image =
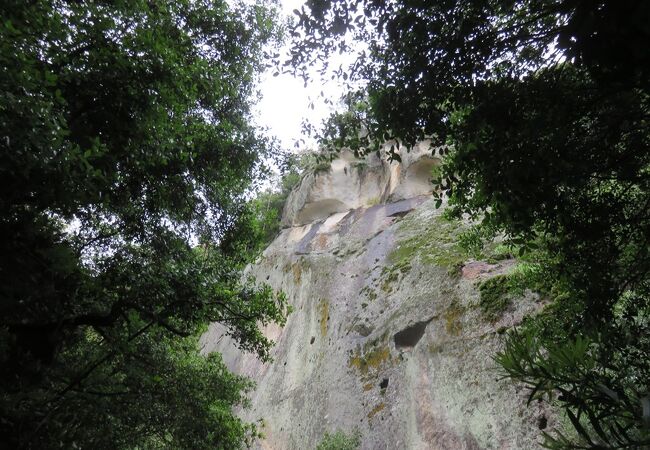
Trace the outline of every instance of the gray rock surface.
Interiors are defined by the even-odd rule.
[[[202,338],[205,352],[220,351],[231,369],[255,379],[257,386],[251,397],[252,406],[240,413],[249,422],[262,419],[264,438],[255,444],[262,449],[314,449],[325,432],[359,430],[363,449],[538,449],[539,423],[553,423],[552,417],[537,404],[525,407],[526,391],[501,380],[491,357],[500,347],[500,331],[515,324],[540,307],[533,293],[518,301],[495,323],[486,322],[478,306],[478,282],[513,267],[513,260],[495,264],[465,260],[456,251],[454,237],[462,225],[442,218],[424,184],[434,160],[424,152],[413,153],[397,168],[377,158],[355,171],[349,170],[354,161],[342,159],[333,163],[331,172],[306,176],[289,200],[285,216],[286,227],[249,271],[259,280],[285,292],[294,309],[284,328],[269,326],[265,333],[275,340],[274,362],[267,364],[237,350],[216,324]],[[380,196],[382,204],[370,205],[372,196]]]

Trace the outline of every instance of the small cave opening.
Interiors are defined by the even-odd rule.
[[[412,349],[419,341],[423,336],[427,326],[430,323],[431,319],[430,320],[418,322],[405,328],[394,335],[394,342],[397,349]]]
[[[379,385],[380,389],[385,390],[387,388],[389,383],[389,379],[388,378],[384,378],[380,383]]]

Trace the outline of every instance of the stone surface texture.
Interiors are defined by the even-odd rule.
[[[248,421],[262,421],[264,438],[254,444],[261,449],[314,449],[326,431],[361,432],[362,449],[539,449],[539,424],[544,416],[552,427],[552,417],[537,404],[526,407],[526,391],[500,378],[491,356],[501,347],[500,331],[515,324],[540,307],[532,294],[516,302],[496,323],[485,322],[480,312],[477,283],[512,268],[513,260],[497,264],[459,260],[450,237],[461,224],[446,221],[430,196],[430,168],[439,161],[423,146],[402,155],[402,164],[374,156],[360,162],[347,153],[332,163],[331,170],[305,176],[288,200],[283,220],[285,228],[248,271],[260,281],[286,293],[293,309],[284,328],[268,327],[265,333],[276,341],[273,363],[262,364],[254,355],[242,354],[216,324],[201,338],[205,352],[220,351],[230,369],[253,378],[258,386],[251,396],[252,406],[240,413]]]

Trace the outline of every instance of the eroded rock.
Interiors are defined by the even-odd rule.
[[[434,166],[440,164],[440,159],[432,155],[432,150],[424,143],[407,152],[404,148],[400,153],[403,162],[388,162],[385,150],[381,152],[380,158],[373,153],[362,159],[358,159],[349,151],[342,152],[339,158],[331,162],[329,169],[306,174],[285,204],[281,225],[285,227],[299,226],[323,220],[334,214],[351,210],[415,197],[428,194],[432,192],[431,175]]]

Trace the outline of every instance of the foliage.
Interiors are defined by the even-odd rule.
[[[612,357],[617,360],[629,351],[604,343],[598,343],[587,337],[578,336],[562,343],[544,342],[529,329],[521,333],[515,332],[506,337],[506,351],[498,354],[495,359],[510,377],[522,381],[530,388],[529,402],[538,399],[554,399],[549,393],[558,393],[556,400],[565,407],[564,411],[575,432],[571,433],[556,430],[554,435],[545,433],[545,448],[642,448],[650,443],[647,427],[650,398],[647,394],[647,382],[631,381],[630,375],[647,372],[647,365],[639,362],[630,370],[615,366],[603,367],[598,355],[604,350],[613,350]],[[613,375],[612,367],[617,371]]]
[[[331,160],[336,157],[337,152],[317,151],[308,151],[301,153],[299,157],[294,157],[293,164],[300,173],[311,172],[316,173],[329,171],[331,166]]]
[[[647,83],[650,59],[642,42],[650,36],[646,21],[649,7],[642,1],[624,2],[598,1],[588,4],[556,0],[533,1],[525,0],[504,2],[495,0],[436,2],[391,2],[338,0],[332,1],[310,0],[299,10],[294,11],[296,19],[292,32],[295,44],[290,56],[290,63],[297,71],[317,61],[326,63],[329,54],[348,51],[364,43],[358,59],[347,72],[339,74],[352,85],[364,82],[366,89],[349,93],[344,100],[350,110],[339,116],[338,127],[358,124],[328,133],[357,148],[364,143],[357,141],[359,134],[371,145],[397,136],[408,145],[426,136],[436,136],[439,143],[444,143],[451,119],[472,103],[470,86],[501,78],[519,79],[536,71],[541,67],[552,67],[566,58],[587,69],[590,74],[605,83],[619,83],[630,86]]]
[[[218,356],[198,357],[196,336],[207,322],[221,322],[242,348],[268,360],[270,342],[261,335],[260,324],[284,320],[285,300],[265,288],[241,281],[241,270],[250,257],[243,251],[254,236],[243,214],[246,194],[262,171],[261,158],[272,146],[249,125],[250,94],[262,65],[262,46],[277,39],[274,10],[262,5],[220,1],[154,1],[80,2],[60,1],[4,1],[0,6],[0,176],[0,253],[0,446],[10,448],[238,448],[255,430],[232,415],[232,407],[241,403],[250,383],[228,373]]]
[[[357,431],[351,434],[347,434],[340,430],[338,430],[332,434],[326,432],[323,438],[316,448],[316,450],[354,450],[359,448],[361,444],[360,433]]]
[[[303,177],[308,173],[316,173],[330,169],[329,161],[324,160],[322,155],[310,152],[305,152],[298,155],[290,154],[285,157],[283,163],[280,167],[281,173],[278,180],[269,188],[257,194],[255,198],[247,205],[247,210],[243,222],[249,226],[251,239],[246,249],[248,253],[254,254],[266,248],[275,238],[280,230],[282,216],[285,204],[290,194],[295,187],[299,186]]]
[[[348,110],[333,116],[319,136],[327,146],[350,146],[358,152],[370,151],[390,138],[407,147],[426,137],[446,157],[437,184],[440,195],[448,195],[454,215],[466,214],[492,233],[501,233],[524,254],[539,254],[540,273],[552,304],[538,317],[527,321],[498,358],[510,378],[528,383],[537,397],[552,398],[563,408],[573,434],[559,429],[545,443],[552,448],[627,448],[648,445],[650,434],[647,376],[650,347],[643,336],[649,319],[650,267],[650,135],[649,54],[644,47],[650,36],[650,5],[646,2],[546,0],[413,2],[312,1],[296,14],[296,44],[290,57],[297,68],[360,41],[367,46],[345,77],[366,87],[348,95]],[[467,235],[463,244],[477,247],[476,236]]]
[[[281,220],[285,204],[292,190],[301,183],[302,178],[309,173],[317,174],[321,172],[329,172],[334,153],[328,154],[321,152],[314,152],[307,151],[297,154],[286,154],[284,160],[280,167],[281,173],[278,180],[269,188],[259,193],[255,197],[247,206],[246,212],[241,216],[245,218],[241,221],[249,228],[250,238],[245,245],[245,251],[249,253],[254,254],[266,248],[275,238],[279,232],[281,224]]]
[[[282,214],[285,203],[288,196],[288,192],[278,192],[271,190],[267,190],[257,195],[250,205],[256,226],[256,234],[261,237],[253,241],[259,244],[259,250],[262,250],[275,239],[280,229]]]

